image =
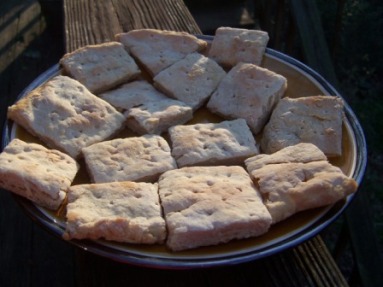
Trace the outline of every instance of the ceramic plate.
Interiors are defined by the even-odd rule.
[[[163,268],[196,268],[234,264],[262,258],[294,246],[317,234],[337,218],[352,201],[354,194],[332,206],[301,212],[271,227],[268,233],[259,237],[249,239],[239,240],[216,246],[206,247],[180,252],[171,252],[162,245],[149,246],[114,243],[101,240],[75,240],[69,241],[79,247],[99,255],[122,262],[144,266]],[[288,87],[285,96],[292,97],[299,97],[323,94],[328,95],[340,95],[328,82],[317,73],[302,63],[286,55],[271,49],[267,49],[262,66],[278,73],[286,77],[288,81]],[[343,156],[332,160],[331,163],[340,167],[346,175],[351,176],[360,184],[363,176],[366,164],[366,145],[362,129],[356,117],[346,102],[345,109],[345,120],[343,126]],[[64,230],[64,212],[54,213],[38,206],[19,196],[15,195],[16,200],[28,214],[54,234],[61,237]],[[10,121],[4,126],[2,147],[4,147],[15,137],[28,141],[40,142],[20,127]],[[60,74],[59,66],[55,65],[32,82],[20,95],[21,98],[30,91],[56,75]],[[223,120],[211,114],[205,109],[201,109],[194,115],[193,122],[210,121],[214,122]],[[75,183],[81,183],[90,182],[83,166]],[[211,40],[211,37],[202,37],[207,40]]]

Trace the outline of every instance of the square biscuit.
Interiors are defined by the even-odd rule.
[[[112,88],[118,85],[128,81],[138,76],[141,72],[134,60],[127,52],[122,44],[118,42],[108,42],[101,44],[84,46],[70,53],[65,54],[60,61],[60,62],[66,73],[83,84],[93,93],[98,93]]]
[[[154,77],[154,85],[166,95],[184,102],[192,107],[194,111],[196,110],[204,104],[216,88],[221,80],[226,74],[226,73],[216,62],[209,58],[197,53],[194,53],[187,56],[164,70]]]
[[[232,240],[258,236],[267,232],[271,223],[271,217],[265,206],[259,193],[244,168],[237,166],[215,166],[213,167],[186,167],[166,172],[159,178],[159,192],[168,232],[166,244],[172,251],[177,251],[228,242]]]
[[[169,98],[159,91],[154,88],[150,83],[144,80],[139,80],[124,84],[117,88],[112,90],[107,91],[98,95],[101,98],[108,102],[119,110],[124,111],[128,110],[132,108],[140,106],[150,101],[157,101],[161,100],[165,98]]]
[[[74,158],[80,157],[82,147],[105,140],[114,134],[122,128],[125,120],[124,116],[108,103],[89,92],[86,87],[79,82],[66,76],[56,76],[41,86],[32,91],[13,105],[8,108],[8,117],[23,127],[32,134],[38,137],[49,146],[53,147],[65,152]]]
[[[227,67],[232,67],[241,62],[254,64],[260,66],[264,55],[269,38],[268,33],[260,30],[251,30],[227,27],[219,27],[216,31],[211,47],[209,51],[209,56],[215,60],[220,64]]]
[[[150,244],[163,243],[166,237],[166,230],[165,223],[159,201],[158,188],[158,184],[146,183],[124,182],[115,182],[111,183],[87,184],[72,186],[68,191],[68,200],[66,218],[67,220],[65,232],[63,236],[66,240],[75,239],[103,239],[121,242],[140,244]]]
[[[203,40],[199,39],[195,36],[185,32],[171,31],[151,29],[138,29],[125,33],[117,34],[116,39],[122,43],[137,60],[139,62],[145,67],[145,70],[149,72],[152,77],[158,74],[159,72],[180,60],[190,53],[203,51],[207,46],[207,42]]]
[[[305,210],[332,204],[344,198],[348,195],[356,191],[357,187],[355,180],[344,175],[340,168],[330,164],[322,151],[314,145],[309,143],[301,143],[296,145],[284,148],[273,154],[269,155],[262,154],[250,158],[245,161],[247,170],[258,187],[264,199],[264,202],[268,209],[272,217],[274,224],[289,217],[298,212]]]
[[[71,157],[57,150],[48,149],[39,144],[32,143],[28,143],[18,139],[14,139],[6,146],[0,156],[0,187],[20,195],[43,207],[54,210],[58,209],[66,196],[67,190],[71,184],[79,168],[78,163]]]
[[[285,98],[280,101],[275,108],[268,123],[265,127],[261,141],[261,148],[264,153],[273,153],[285,147],[303,142],[316,144],[328,157],[339,156],[342,154],[342,137],[343,109],[344,104],[342,98],[331,96],[309,96],[311,97],[291,98]]]
[[[107,101],[117,108],[125,111],[124,114],[127,119],[126,124],[129,128],[138,134],[160,134],[167,131],[169,127],[179,124],[183,124],[193,118],[193,111],[191,107],[180,101],[168,97],[158,91],[149,83],[145,81],[135,81],[124,85],[119,88],[99,95],[103,99]]]
[[[243,63],[239,63],[229,71],[225,78],[220,82],[218,87],[209,100],[207,107],[210,111],[219,115],[227,119],[240,118],[244,118],[254,134],[258,134],[262,129],[266,123],[275,105],[283,96],[287,87],[287,82],[286,78],[267,69],[251,64]]]
[[[176,163],[170,152],[170,148],[165,139],[157,135],[145,135],[140,137],[121,138],[103,142],[92,145],[83,149],[84,159],[91,178],[93,182],[98,183],[118,181],[140,181],[153,182],[157,180],[160,174],[171,169],[177,168]]]
[[[254,137],[244,119],[238,119],[231,121],[224,121],[220,123],[203,123],[192,125],[183,125],[175,126],[169,129],[169,133],[172,145],[172,155],[176,160],[179,167],[197,165],[241,165],[246,158],[258,154],[258,149]]]

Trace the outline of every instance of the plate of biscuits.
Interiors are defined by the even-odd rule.
[[[351,202],[363,177],[366,164],[366,146],[362,128],[352,110],[338,92],[318,73],[295,59],[267,47],[269,37],[265,31],[220,27],[213,36],[196,36],[183,32],[143,29],[117,34],[114,41],[82,47],[63,56],[59,63],[35,79],[8,109],[0,157],[0,187],[13,193],[16,200],[29,215],[57,236],[83,249],[120,262],[156,268],[198,268],[234,264],[266,257],[296,245],[317,234],[334,221]]]

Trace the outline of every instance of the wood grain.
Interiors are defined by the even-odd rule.
[[[125,32],[135,29],[146,28],[164,29],[179,31],[184,31],[195,34],[201,34],[201,31],[182,0],[127,0],[123,1],[115,0],[94,1],[90,0],[64,0],[64,15],[66,47],[67,52],[72,51],[82,46],[90,44],[96,44],[113,40],[116,33]]]
[[[154,277],[157,286],[182,286],[186,287],[205,286],[317,286],[349,286],[333,260],[321,238],[317,236],[293,249],[288,250],[270,257],[254,261],[231,266],[227,266],[207,269],[177,270],[169,270],[149,269],[106,260],[93,254],[80,250],[76,251],[77,282],[78,286],[120,286],[124,284],[125,280],[129,280],[129,286],[148,286],[153,284]]]

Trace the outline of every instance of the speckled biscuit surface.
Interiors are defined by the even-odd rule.
[[[118,42],[109,42],[101,44],[85,46],[63,56],[60,62],[66,72],[74,78],[86,86],[92,93],[98,93],[107,90],[132,79],[139,75],[141,72],[134,60],[127,52],[122,44]]]
[[[344,198],[348,195],[356,191],[357,187],[355,180],[344,175],[340,168],[334,166],[328,162],[326,156],[314,144],[302,143],[288,147],[270,155],[261,155],[250,158],[245,161],[246,166],[249,173],[263,195],[264,201],[273,219],[273,223],[281,221],[300,211],[332,204]]]
[[[207,100],[216,88],[221,80],[227,73],[213,60],[198,53],[192,53],[164,70],[154,77],[154,85],[160,90],[168,96],[182,101],[191,106],[195,110],[202,106]]]
[[[261,148],[264,153],[273,153],[285,147],[296,144],[301,142],[312,143],[319,147],[327,156],[340,156],[342,152],[342,134],[343,112],[343,102],[339,97],[329,96],[309,96],[311,97],[293,98],[285,98],[280,101],[275,108],[268,123],[265,127],[261,141]]]
[[[157,90],[148,82],[144,80],[138,80],[127,83],[117,88],[100,94],[98,96],[108,102],[115,107],[123,111],[129,110],[131,108],[140,106],[148,102],[153,101],[158,101],[167,98],[164,94]]]
[[[198,52],[204,50],[207,46],[207,42],[203,40],[199,39],[195,36],[185,32],[170,31],[151,29],[140,29],[116,35],[116,39],[125,45],[134,57],[141,62],[147,71],[153,76],[178,61],[182,59],[187,55],[194,52]]]
[[[84,159],[93,182],[97,183],[117,181],[146,181],[151,182],[157,180],[160,174],[171,169],[177,168],[176,163],[170,152],[170,147],[163,137],[156,135],[144,135],[146,136],[114,139],[109,141],[105,141],[88,147],[83,149]]]
[[[67,222],[64,239],[99,239],[101,238],[114,241],[141,244],[146,244],[163,243],[166,236],[166,232],[165,223],[159,202],[158,189],[158,185],[149,183],[121,182],[116,182],[112,183],[92,184],[75,185],[68,190]]]
[[[91,144],[102,141],[106,139],[121,129],[125,120],[124,116],[108,103],[92,94],[79,82],[71,78],[64,76],[57,76],[31,92],[13,105],[8,108],[8,117],[50,146],[65,152],[75,158],[79,156],[82,148]]]
[[[221,27],[216,30],[214,39],[213,39],[211,48],[208,55],[222,65],[231,67],[241,62],[256,64],[257,65],[261,65],[269,38],[268,33],[260,30],[253,30],[225,27]]]
[[[126,123],[129,128],[138,134],[160,134],[167,131],[169,127],[189,121],[193,116],[192,108],[186,104],[182,102],[168,97],[155,89],[151,84],[146,81],[135,81],[124,85],[119,88],[99,95],[102,98],[110,103],[117,108],[123,110],[127,119]]]
[[[164,173],[159,180],[159,192],[165,217],[168,233],[166,244],[171,250],[176,251],[227,242],[234,239],[246,238],[261,235],[267,231],[271,223],[271,217],[263,203],[260,195],[247,173],[241,166],[217,166],[215,167],[186,167]]]
[[[44,207],[54,210],[58,208],[65,198],[67,189],[71,184],[79,168],[77,162],[67,155],[57,150],[48,149],[41,145],[33,143],[28,143],[18,139],[14,139],[8,144],[0,155],[0,187],[9,190],[30,200]]]
[[[229,71],[229,72],[222,80],[216,90],[212,95],[207,105],[209,110],[227,119],[240,118],[245,119],[251,130],[256,134],[260,132],[267,121],[276,103],[282,98],[287,87],[287,82],[286,78],[267,69],[251,64],[243,63],[239,63]]]
[[[243,164],[243,160],[258,153],[254,137],[244,119],[238,119],[231,121],[224,121],[220,123],[203,123],[192,125],[183,125],[175,126],[169,129],[169,133],[172,145],[172,155],[176,160],[179,167],[185,166],[202,165],[238,165]]]

